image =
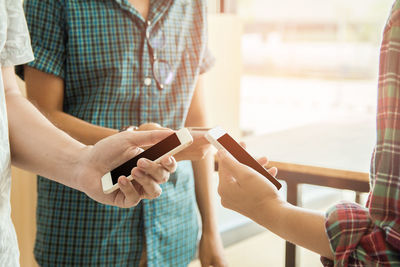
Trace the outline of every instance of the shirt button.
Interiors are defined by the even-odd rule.
[[[145,87],[146,86],[150,86],[152,82],[152,81],[150,77],[146,77],[144,80]]]

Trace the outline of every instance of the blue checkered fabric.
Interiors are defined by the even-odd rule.
[[[206,47],[206,1],[174,0],[152,0],[149,17],[152,29],[151,34],[155,36],[164,32],[166,45],[158,54],[159,58],[168,61],[174,73],[173,83],[160,90],[157,86],[153,76],[150,54],[144,38],[146,22],[127,0],[25,0],[24,5],[36,60],[28,65],[42,71],[64,78],[65,86],[63,111],[93,124],[117,129],[125,125],[138,125],[148,122],[157,122],[163,126],[175,129],[181,128],[184,124],[198,75],[206,71],[213,63]],[[37,233],[34,254],[40,266],[137,266],[145,243],[148,257],[148,266],[186,266],[195,255],[198,232],[198,220],[195,199],[193,173],[190,162],[182,162],[168,183],[162,185],[163,193],[160,198],[150,201],[143,201],[136,208],[122,209],[101,205],[91,200],[84,194],[41,177],[38,180]],[[152,82],[148,86],[144,81],[149,77]]]

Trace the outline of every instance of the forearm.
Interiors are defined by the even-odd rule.
[[[323,213],[309,210],[297,207],[285,202],[278,200],[274,205],[266,204],[264,210],[255,212],[252,219],[270,230],[284,239],[295,244],[306,248],[332,260],[333,256],[325,228],[325,218]]]
[[[216,226],[217,226],[214,203],[214,196],[213,177],[212,175],[214,163],[214,158],[212,154],[208,154],[205,158],[199,161],[194,161],[192,162],[195,179],[195,186],[197,203],[198,205],[202,220],[203,232],[208,232],[217,233],[218,230]]]
[[[58,129],[54,126],[27,100],[14,90],[11,92],[6,93],[6,98],[9,126],[11,154],[12,154],[12,163],[17,166],[52,179],[71,187],[75,188],[74,175],[70,175],[76,168],[77,162],[80,155],[85,148],[85,146]]]
[[[207,231],[208,232],[217,233],[217,226],[214,207],[214,196],[212,178],[213,180],[214,162],[214,157],[209,152],[202,160],[196,161],[192,161],[192,163],[195,179],[195,183],[196,197],[203,224],[203,232]],[[206,113],[204,109],[205,98],[204,96],[202,76],[200,76],[198,81],[196,87],[188,113],[185,124],[186,127],[208,127]]]
[[[51,122],[59,128],[67,133],[75,139],[87,145],[93,145],[99,141],[105,138],[114,134],[118,133],[118,130],[108,128],[95,125],[82,120],[64,112],[55,110],[55,111],[48,112],[44,111],[44,112]]]
[[[65,88],[64,81],[62,78],[43,72],[31,67],[26,66],[24,70],[26,85],[28,99],[55,125],[67,133],[75,139],[87,145],[93,145],[104,138],[119,132],[116,130],[94,125],[71,115],[63,112],[64,94]]]

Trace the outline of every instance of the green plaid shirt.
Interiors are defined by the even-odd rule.
[[[152,34],[157,35],[164,31],[166,47],[158,53],[159,57],[169,62],[175,74],[173,82],[162,90],[158,89],[153,77],[149,51],[144,38],[146,23],[137,11],[125,0],[25,0],[25,10],[36,60],[28,65],[41,71],[61,77],[65,81],[64,103],[63,108],[65,112],[93,124],[117,129],[124,125],[138,125],[148,122],[156,122],[166,127],[177,129],[183,127],[198,76],[210,67],[212,61],[206,49],[206,1],[178,0],[152,0],[148,19],[153,27]],[[152,201],[144,201],[133,209],[121,209],[98,204],[82,193],[40,177],[38,181],[37,233],[34,254],[40,266],[137,266],[145,243],[147,248],[148,266],[186,266],[195,255],[198,232],[198,223],[194,189],[193,174],[190,162],[179,163],[178,172],[171,177],[170,181],[162,186],[163,192],[161,197]],[[151,77],[151,84],[144,82]]]

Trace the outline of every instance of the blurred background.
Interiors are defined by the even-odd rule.
[[[258,156],[265,155],[275,161],[354,171],[368,175],[370,157],[375,140],[375,125],[379,48],[384,25],[394,0],[303,0],[299,1],[285,0],[207,0],[209,4],[209,47],[217,60],[214,68],[206,76],[206,108],[211,126],[220,125],[227,129],[235,138],[248,141],[248,150]],[[295,266],[285,263],[285,242],[276,236],[244,217],[220,206],[218,196],[215,192],[215,204],[218,212],[219,228],[221,232],[230,266]],[[35,231],[36,186],[35,175],[13,168],[12,216],[17,230],[21,254],[21,266],[35,266],[32,253]],[[359,194],[354,191],[304,184],[300,183],[296,197],[299,204],[305,207],[323,211],[335,203],[342,200],[365,202],[365,194]],[[304,249],[296,248],[295,265],[304,267],[321,266],[318,255]],[[281,192],[283,198],[287,197],[287,185],[283,181],[284,186]],[[339,160],[347,153],[353,160]],[[200,266],[199,261],[194,261],[190,267]],[[215,174],[215,191],[219,179]],[[20,82],[22,91],[25,86]]]
[[[210,47],[217,60],[216,68],[209,74],[208,110],[211,124],[219,124],[227,128],[242,140],[249,140],[249,150],[256,155],[265,155],[274,160],[348,170],[355,170],[367,174],[375,140],[375,126],[378,68],[381,36],[394,0],[356,0],[352,1],[336,0],[327,1],[313,0],[292,1],[288,0],[227,0],[220,2],[210,1]],[[227,250],[228,260],[231,266],[285,266],[285,242],[238,214],[224,209],[217,203],[220,227]],[[357,194],[353,191],[301,184],[299,188],[298,203],[305,207],[323,211],[339,201],[353,201],[357,198],[362,205],[366,202],[366,194]],[[319,256],[304,249],[296,248],[295,266],[321,266]],[[341,162],[328,154],[339,155],[350,154],[354,161]],[[345,148],[336,143],[324,143],[325,139],[343,141]],[[286,197],[286,186],[281,191],[282,197]],[[317,136],[316,132],[329,135],[323,137]],[[302,148],[290,147],[291,142]],[[254,139],[266,141],[254,143]],[[321,131],[321,127],[326,127],[326,132]],[[201,266],[196,261],[192,266]]]
[[[246,133],[262,133],[279,130],[318,120],[344,115],[375,115],[378,62],[379,58],[379,48],[383,29],[393,0],[356,0],[352,1],[336,0],[328,1],[308,0],[296,1],[284,0],[280,1],[266,0],[238,0],[229,6],[229,1],[225,1],[227,6],[232,9],[227,12],[234,12],[242,24],[241,45],[240,55],[243,63],[240,90],[241,101],[240,106],[240,129]]]

